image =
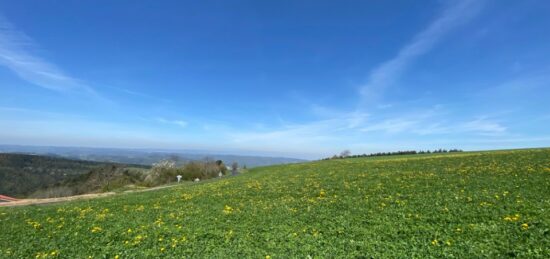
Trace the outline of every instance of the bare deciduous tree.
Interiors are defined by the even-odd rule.
[[[345,150],[340,153],[340,157],[344,158],[349,156],[351,155],[351,151],[349,150]]]
[[[232,169],[232,175],[237,175],[238,171],[238,163],[234,162],[231,167]]]

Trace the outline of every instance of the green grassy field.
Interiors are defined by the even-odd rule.
[[[0,257],[15,258],[47,257],[80,258],[206,257],[211,258],[242,257],[262,258],[349,257],[377,258],[398,257],[531,257],[550,258],[550,149],[524,150],[432,155],[347,159],[257,168],[244,175],[220,180],[213,180],[150,192],[122,194],[100,199],[42,206],[0,208]]]

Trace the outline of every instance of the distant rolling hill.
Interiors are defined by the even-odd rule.
[[[81,176],[99,172],[116,171],[117,168],[129,167],[121,164],[95,162],[91,161],[74,160],[56,157],[22,154],[16,154],[0,153],[0,194],[18,197],[26,196],[40,189],[43,189],[70,180],[73,182]],[[145,165],[140,167],[146,168]]]
[[[228,165],[236,162],[241,166],[253,167],[280,164],[285,164],[301,162],[305,162],[306,160],[282,157],[250,156],[223,154],[214,154],[198,151],[170,151],[162,150],[128,149],[100,148],[72,147],[25,146],[11,145],[0,145],[0,153],[19,153],[44,155],[83,160],[103,162],[110,162],[126,164],[152,165],[154,163],[167,159],[175,161],[179,165],[192,161],[208,159],[224,161]]]

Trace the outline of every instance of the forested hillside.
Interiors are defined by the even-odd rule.
[[[122,165],[114,165],[109,163],[105,163],[66,159],[62,158],[43,156],[20,154],[12,154],[0,153],[0,194],[18,197],[23,197],[29,195],[37,190],[49,187],[71,179],[78,179],[77,176],[89,174],[93,172],[102,171],[117,171],[111,167],[125,167]],[[70,180],[74,183],[75,180]]]

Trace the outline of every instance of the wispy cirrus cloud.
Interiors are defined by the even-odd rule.
[[[456,139],[466,139],[484,137],[505,137],[510,135],[508,129],[496,118],[487,116],[467,117],[459,119],[452,119],[452,111],[439,105],[428,109],[421,109],[405,112],[399,115],[347,113],[340,113],[335,117],[303,123],[291,124],[286,124],[279,128],[244,131],[240,129],[228,129],[226,135],[234,144],[253,149],[261,149],[303,151],[311,153],[323,153],[328,154],[343,148],[357,147],[362,149],[371,148],[391,147],[384,144],[389,142],[394,143],[397,149],[399,141],[411,141],[402,144],[409,144],[412,148],[428,147],[429,142],[420,142],[427,137],[444,137],[447,142],[435,143],[433,149],[439,144],[450,144],[456,145]]]
[[[158,118],[155,119],[155,120],[160,123],[167,124],[177,125],[178,126],[184,128],[188,126],[188,122],[181,120],[170,120],[160,117]]]
[[[436,19],[425,29],[416,35],[412,41],[402,47],[395,57],[383,63],[370,72],[367,83],[360,87],[359,91],[363,99],[363,104],[375,101],[380,97],[385,89],[395,82],[407,67],[417,58],[427,53],[446,35],[454,29],[472,19],[481,9],[484,0],[465,0],[463,1],[455,1],[444,10],[440,16]]]
[[[487,119],[487,118],[482,117],[476,119],[465,122],[459,125],[459,130],[477,132],[482,135],[498,135],[502,134],[506,132],[507,128],[498,122]]]
[[[137,91],[124,88],[114,87],[111,88],[113,89],[131,96],[147,99],[158,101],[165,103],[169,103],[172,101],[171,100],[163,98],[160,98],[156,96],[149,94]]]
[[[494,136],[506,134],[507,128],[497,121],[485,117],[481,117],[474,119],[466,120],[455,122],[450,122],[434,114],[426,114],[426,116],[406,116],[387,119],[373,123],[361,129],[362,132],[379,132],[388,134],[407,133],[418,135],[431,135],[448,134],[467,133],[475,135]]]
[[[81,82],[81,81],[68,75],[53,63],[47,61],[35,54],[38,48],[32,39],[23,32],[20,31],[0,14],[0,65],[4,66],[12,71],[22,79],[37,86],[60,92],[65,92],[82,93],[96,97],[98,96],[94,89]]]
[[[286,123],[281,127],[276,129],[270,128],[263,130],[254,130],[244,131],[240,129],[226,129],[226,135],[233,143],[250,148],[269,148],[275,150],[300,150],[312,153],[319,152],[325,152],[332,147],[326,143],[347,142],[343,140],[357,133],[357,129],[368,119],[369,115],[361,113],[339,113],[336,117],[312,121],[305,123]]]
[[[472,120],[450,121],[445,119],[438,107],[416,111],[407,111],[400,115],[388,113],[380,114],[371,110],[365,111],[365,104],[373,105],[378,107],[378,111],[392,109],[394,105],[371,103],[382,96],[383,91],[393,84],[415,59],[427,53],[441,40],[454,29],[467,22],[477,15],[481,9],[484,0],[465,0],[463,1],[454,1],[444,9],[442,13],[408,43],[401,48],[395,57],[384,62],[370,72],[367,83],[359,88],[360,100],[358,107],[350,111],[338,111],[328,107],[301,100],[321,120],[295,124],[284,123],[282,127],[270,130],[230,133],[229,135],[235,143],[259,148],[269,146],[283,150],[291,148],[298,148],[309,147],[311,152],[324,152],[331,149],[337,149],[345,146],[362,144],[359,140],[368,141],[372,145],[381,141],[387,141],[381,134],[398,134],[413,136],[466,133],[474,135],[502,133],[506,131],[506,127],[485,118]]]

